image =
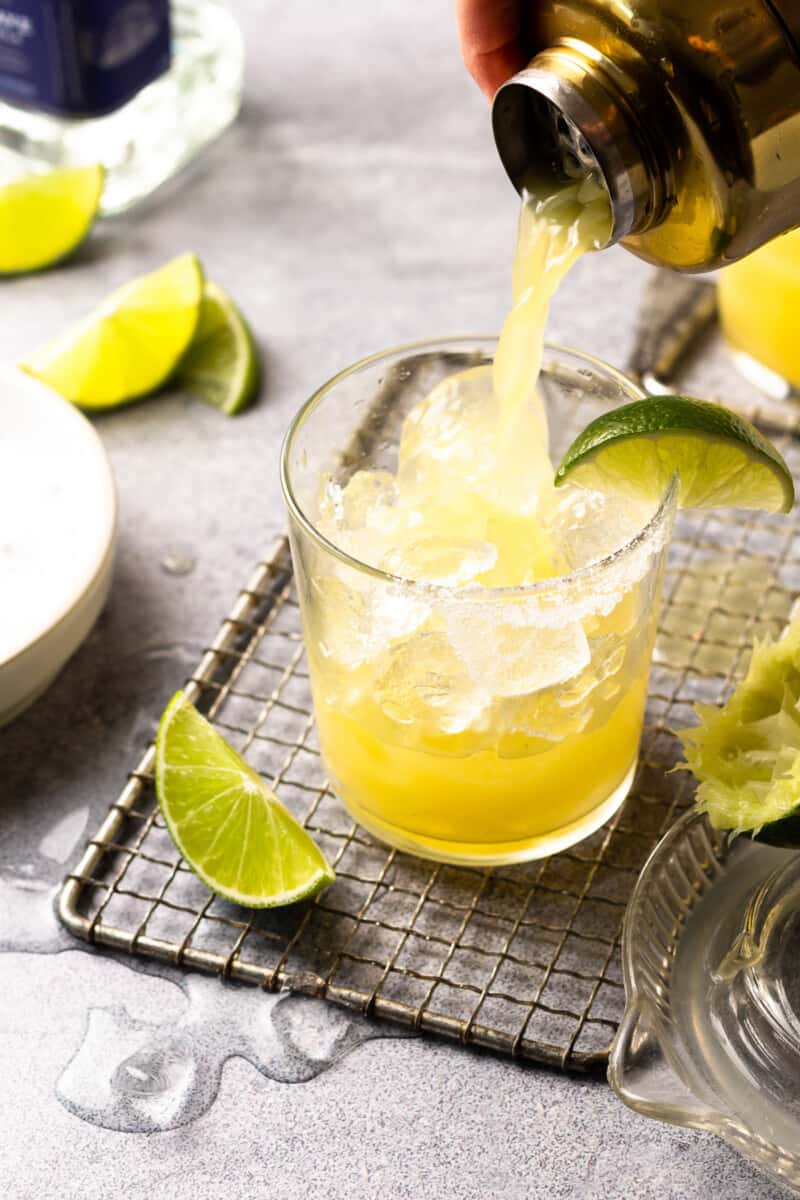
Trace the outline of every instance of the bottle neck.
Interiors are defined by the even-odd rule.
[[[493,102],[492,121],[497,151],[512,182],[519,192],[551,181],[555,185],[596,172],[609,192],[612,214],[612,229],[609,244],[649,229],[661,220],[667,205],[668,162],[662,162],[665,138],[650,140],[636,110],[637,82],[621,75],[617,68],[607,71],[600,60],[582,52],[574,44],[554,46],[538,54],[529,65],[500,88]]]

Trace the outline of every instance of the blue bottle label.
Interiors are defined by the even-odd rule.
[[[13,103],[68,116],[102,116],[120,107],[170,67],[170,33],[169,0],[0,0],[0,97]]]

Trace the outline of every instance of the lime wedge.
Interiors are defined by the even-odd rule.
[[[556,472],[556,486],[568,480],[599,491],[658,498],[677,472],[680,484],[679,503],[682,507],[760,509],[770,512],[789,512],[794,502],[794,487],[790,471],[776,448],[749,422],[720,405],[681,396],[663,396],[631,402],[593,420],[569,447]]]
[[[197,328],[192,342],[178,370],[176,381],[202,399],[229,415],[239,413],[251,403],[258,389],[260,371],[257,351],[251,333],[242,315],[226,292],[216,284],[206,282]]]
[[[716,828],[736,831],[776,845],[800,846],[800,616],[791,623],[784,636],[777,642],[766,640],[755,645],[747,672],[724,706],[695,705],[699,726],[679,732],[686,758],[686,767],[698,778],[697,802]]]
[[[29,175],[0,188],[0,275],[33,271],[52,265],[68,256],[84,239],[96,215],[104,183],[104,171],[100,165],[60,169],[43,174]]]
[[[192,870],[216,893],[240,905],[262,908],[286,905],[313,895],[334,881],[334,871],[312,839],[279,802],[273,792],[179,691],[171,700],[161,719],[156,740],[155,779],[159,806],[175,845]]]
[[[201,265],[195,254],[188,253],[176,258],[157,271],[134,279],[111,294],[88,317],[35,353],[21,366],[78,406],[89,409],[116,406],[152,392],[169,378],[193,337],[198,320],[204,283]]]

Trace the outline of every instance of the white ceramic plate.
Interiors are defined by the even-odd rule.
[[[0,367],[0,725],[18,715],[44,691],[91,629],[104,604],[110,585],[117,517],[116,493],[111,469],[101,441],[90,423],[67,401],[16,368]]]

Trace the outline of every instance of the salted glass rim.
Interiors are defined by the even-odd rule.
[[[327,395],[344,379],[381,360],[395,357],[406,352],[468,344],[496,348],[498,336],[482,334],[414,340],[371,354],[344,368],[317,389],[303,404],[292,419],[283,440],[280,456],[280,484],[288,511],[311,540],[348,567],[388,584],[423,593],[428,597],[458,597],[464,600],[492,597],[532,597],[571,587],[595,576],[602,576],[647,542],[666,520],[678,491],[679,481],[676,473],[669,482],[656,509],[637,533],[610,554],[565,574],[521,585],[497,586],[456,587],[393,574],[357,558],[326,537],[299,504],[291,484],[289,458],[296,437]],[[631,400],[647,398],[648,393],[628,375],[597,357],[559,343],[546,341],[543,348],[546,352],[578,359],[596,372],[612,379],[630,394]]]

